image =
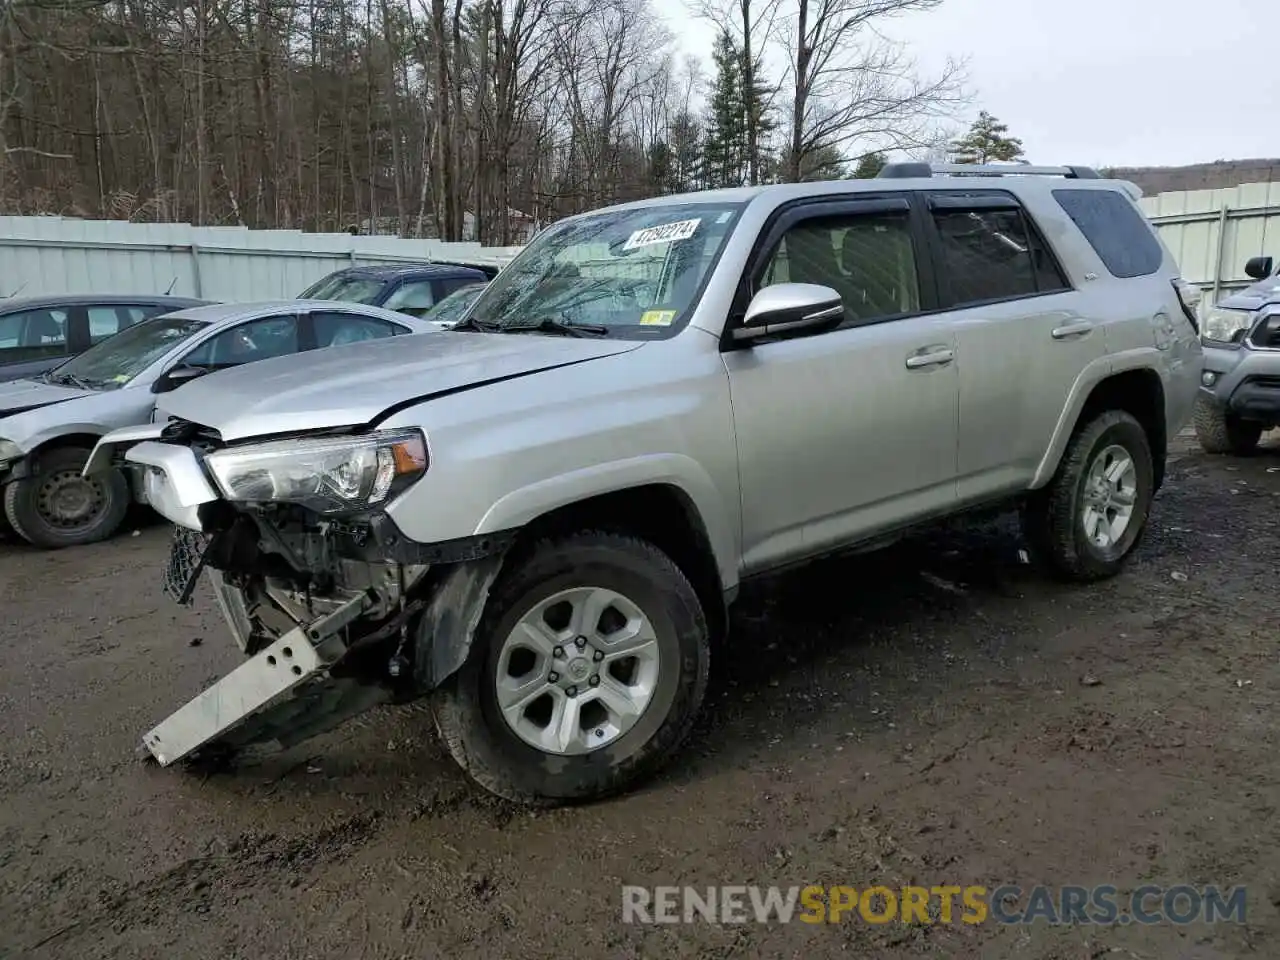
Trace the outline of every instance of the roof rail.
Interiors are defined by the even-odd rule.
[[[1077,179],[1100,179],[1099,174],[1092,168],[1078,165],[1058,166],[1035,166],[1023,164],[964,164],[952,163],[932,164],[916,161],[887,163],[877,176],[884,178],[927,178],[937,175],[980,176],[1031,175],[1056,176]]]

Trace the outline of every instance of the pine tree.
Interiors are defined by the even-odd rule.
[[[707,133],[704,142],[702,180],[707,188],[742,186],[744,167],[745,119],[742,104],[740,53],[728,30],[719,33],[712,56],[715,73],[706,122]]]
[[[1025,154],[1020,139],[1006,136],[1009,128],[987,112],[982,110],[965,136],[953,142],[951,146],[954,162],[964,164],[983,164],[992,161],[1012,161],[1021,158]]]
[[[885,154],[880,152],[873,152],[864,155],[860,158],[850,177],[856,179],[871,179],[877,177],[881,171],[887,164],[888,160]]]

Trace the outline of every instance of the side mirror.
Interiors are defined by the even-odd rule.
[[[1249,259],[1246,263],[1244,270],[1247,276],[1256,280],[1264,280],[1272,275],[1274,262],[1271,256],[1258,256]]]
[[[158,378],[154,383],[152,389],[154,393],[161,393],[170,392],[187,383],[210,372],[203,368],[190,366],[179,366],[170,370]]]
[[[782,283],[766,287],[758,291],[747,308],[742,327],[733,330],[733,339],[738,342],[746,342],[767,337],[796,335],[829,329],[839,324],[843,318],[842,297],[832,288],[820,285],[801,283]]]

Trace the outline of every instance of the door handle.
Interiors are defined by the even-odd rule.
[[[1060,340],[1078,336],[1082,336],[1088,333],[1093,329],[1093,325],[1090,321],[1084,320],[1078,320],[1053,329],[1051,332],[1052,338]]]
[[[949,363],[954,359],[954,351],[950,349],[942,349],[924,353],[912,354],[906,358],[906,368],[911,369],[917,369],[935,365],[941,365]]]

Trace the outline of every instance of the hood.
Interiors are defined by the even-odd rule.
[[[535,334],[487,334],[468,332],[442,332],[393,337],[259,361],[201,377],[160,398],[156,420],[174,416],[218,430],[224,440],[372,423],[392,407],[402,408],[435,396],[630,351],[644,345],[635,341],[560,337]]]
[[[1242,290],[1218,301],[1217,305],[1226,308],[1247,310],[1252,311],[1257,310],[1270,303],[1280,303],[1280,275],[1275,275],[1261,280]]]
[[[0,382],[0,419],[46,406],[83,397],[96,395],[94,391],[40,382],[33,380],[15,380],[7,382]],[[0,429],[0,437],[4,433]]]

